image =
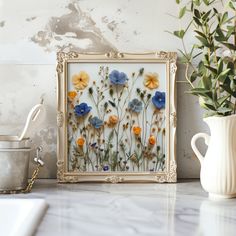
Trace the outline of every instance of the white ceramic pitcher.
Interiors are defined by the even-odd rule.
[[[236,197],[236,115],[230,115],[232,116],[218,117],[208,117],[203,120],[210,126],[211,136],[204,133],[199,133],[193,136],[191,143],[192,148],[199,160],[201,164],[201,171],[200,176],[201,180],[201,184],[204,190],[208,192],[210,198],[231,198]],[[204,158],[196,146],[196,141],[200,138],[204,138],[207,146],[209,147]]]

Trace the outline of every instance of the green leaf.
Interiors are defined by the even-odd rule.
[[[230,87],[231,86],[227,84],[224,84],[220,85],[221,88],[229,94],[233,96],[235,99],[236,97],[236,91],[232,91]]]
[[[221,24],[223,24],[227,22],[228,18],[228,12],[225,12],[222,17],[221,20]]]
[[[232,112],[232,108],[221,107],[217,109],[217,112],[223,114],[230,112]]]
[[[209,5],[209,1],[207,0],[203,0],[204,4],[208,6]]]
[[[179,4],[180,4],[180,0],[176,0],[176,3]]]
[[[210,63],[210,62],[208,54],[205,54],[204,57],[205,61],[207,64],[208,66]]]
[[[222,44],[226,46],[228,48],[232,50],[236,50],[236,45],[229,43],[222,42]]]
[[[221,58],[218,63],[217,74],[220,74],[222,72],[224,64],[223,65],[223,61]]]
[[[205,97],[212,99],[212,94],[211,90],[210,90],[203,88],[193,88],[192,90],[188,91],[188,93],[192,93],[191,94],[199,96],[199,95]]]
[[[202,26],[202,24],[200,20],[198,19],[200,18],[198,18],[194,16],[193,15],[193,19],[196,24],[200,26]]]
[[[109,100],[108,102],[114,107],[116,107],[116,105],[113,101]]]
[[[217,94],[216,90],[212,90],[212,98],[216,103],[217,99]]]
[[[227,39],[220,28],[218,27],[217,26],[216,33],[215,37],[214,37],[216,41],[221,42],[228,40]]]
[[[215,111],[209,111],[205,113],[204,114],[204,118],[207,118],[208,117],[217,115],[217,112]]]
[[[201,2],[200,0],[193,0],[193,1],[196,6],[200,6]]]
[[[204,106],[208,109],[214,111],[216,111],[215,107],[212,105],[205,103],[204,102]]]
[[[229,61],[227,65],[227,68],[231,69],[231,74],[235,75],[234,74],[234,63],[230,61]]]
[[[182,63],[186,63],[190,61],[191,61],[191,56],[189,54],[185,54],[182,50],[178,49],[178,50],[182,55],[182,57],[180,57],[180,61],[184,62]]]
[[[232,91],[235,91],[236,87],[235,80],[233,78],[230,82],[230,87]]]
[[[194,16],[197,18],[201,18],[201,14],[200,14],[199,10],[195,9],[194,10]]]
[[[212,100],[206,99],[201,96],[199,98],[199,105],[203,108],[209,110],[217,111],[216,110],[216,109]]]
[[[178,61],[182,64],[186,64],[189,63],[189,59],[183,56],[179,57]]]
[[[234,35],[235,27],[233,26],[227,26],[227,30],[228,30],[226,35],[227,41],[229,39],[231,35]]]
[[[184,30],[180,30],[178,31],[174,31],[173,34],[177,37],[181,39],[183,39],[184,35],[185,35],[185,31]]]
[[[202,81],[203,85],[205,89],[210,90],[212,86],[211,77],[207,76],[203,76]]]
[[[205,13],[202,17],[203,21],[208,21],[209,19],[208,18],[211,12],[211,10],[209,10],[209,11]]]
[[[203,53],[204,52],[201,52],[197,53],[197,54],[193,56],[193,59],[197,58],[197,57]]]
[[[207,39],[200,36],[196,36],[197,39],[206,47],[211,47],[211,46],[207,40]]]
[[[202,93],[200,92],[206,93],[204,92],[209,92],[211,91],[204,88],[194,88],[190,90],[192,91],[190,92],[195,92]]]
[[[227,69],[223,71],[218,75],[217,80],[221,82],[224,82],[225,78],[227,77],[229,72],[232,70],[228,68],[229,69]]]
[[[196,30],[193,31],[195,32],[200,36],[206,39],[207,39],[206,35],[200,31]]]
[[[203,62],[204,61],[200,61],[198,65],[198,70],[201,74],[205,74],[206,72],[206,68]]]
[[[204,66],[212,72],[212,73],[216,75],[217,73],[217,69],[213,67],[206,65]]]
[[[182,8],[181,8],[179,12],[179,19],[181,19],[185,14],[186,10],[186,6]]]
[[[217,102],[219,105],[220,106],[231,96],[229,95],[225,96],[224,96],[218,99]]]
[[[215,8],[213,8],[214,13],[217,14],[218,14],[218,10]]]
[[[198,75],[199,74],[195,71],[193,71],[190,77],[190,81],[193,82],[197,79]]]
[[[228,5],[231,9],[236,10],[232,2],[230,1],[229,1]]]

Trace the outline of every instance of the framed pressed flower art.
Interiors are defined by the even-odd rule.
[[[99,181],[116,183],[121,182],[176,182],[176,156],[175,152],[176,134],[176,109],[175,88],[176,52],[160,52],[141,54],[135,54],[111,52],[104,54],[81,54],[74,52],[67,53],[59,52],[57,69],[58,77],[58,113],[57,117],[58,129],[58,182],[67,182]]]

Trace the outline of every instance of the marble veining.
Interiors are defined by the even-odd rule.
[[[63,184],[57,185],[55,180],[41,180],[36,183],[32,193],[25,195],[1,195],[0,198],[44,198],[49,205],[47,213],[37,231],[35,236],[68,235],[66,236],[89,235],[111,235],[115,236],[124,235],[194,235],[215,236],[226,235],[228,236],[235,235],[236,225],[236,199],[224,201],[214,201],[208,200],[207,195],[202,189],[198,180],[192,180],[175,184],[71,184]]]

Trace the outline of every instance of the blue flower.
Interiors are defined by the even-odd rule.
[[[103,166],[103,170],[106,171],[110,170],[109,169],[109,167],[110,166],[107,165]]]
[[[98,129],[103,125],[103,121],[97,117],[96,116],[89,119],[90,124],[95,128]]]
[[[110,82],[115,85],[124,85],[128,79],[126,74],[124,72],[120,72],[116,70],[113,70],[109,75]]]
[[[94,148],[96,146],[96,142],[95,142],[91,144],[89,145]]]
[[[160,110],[160,109],[165,108],[165,92],[162,92],[156,91],[155,95],[152,97],[152,102],[155,106],[156,108]]]
[[[76,115],[76,116],[80,117],[84,116],[90,112],[92,108],[85,103],[81,103],[81,104],[75,106],[74,111]]]
[[[136,98],[134,99],[130,102],[128,104],[128,108],[133,112],[140,113],[142,111],[143,107],[143,103],[139,100]]]

